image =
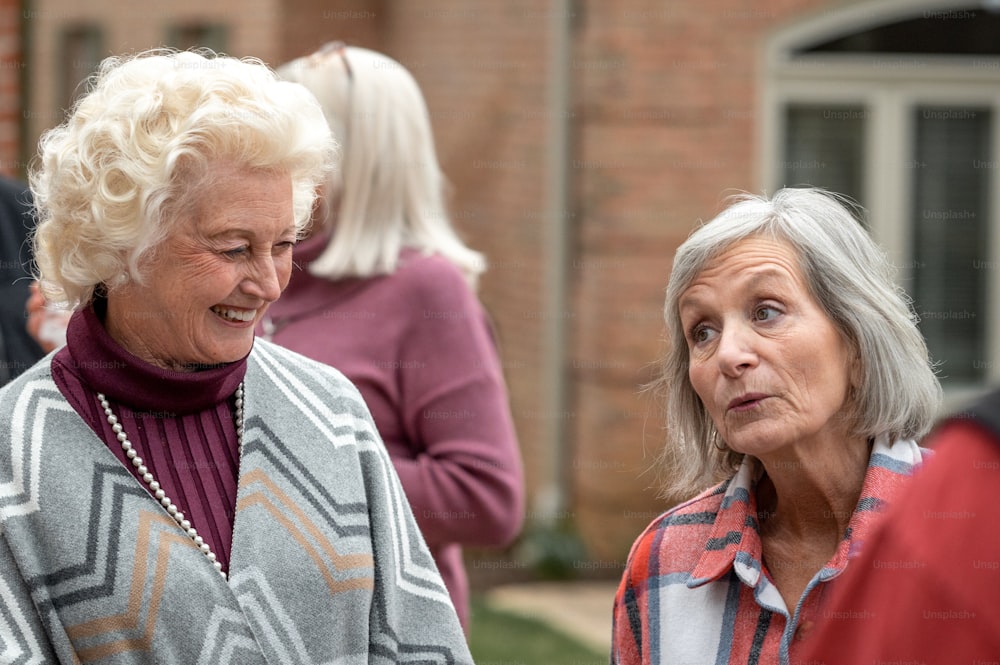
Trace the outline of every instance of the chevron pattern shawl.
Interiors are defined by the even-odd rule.
[[[370,416],[355,388],[337,371],[258,339],[247,364],[244,448],[240,472],[229,579],[222,578],[144,487],[127,472],[57,390],[46,359],[0,392],[0,663],[181,663],[185,664],[426,663],[472,663],[463,633]]]

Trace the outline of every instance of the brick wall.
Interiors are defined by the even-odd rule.
[[[25,54],[28,75],[26,88],[23,92],[23,106],[25,141],[29,153],[33,153],[39,136],[44,130],[61,122],[64,116],[61,81],[65,74],[78,81],[89,74],[87,63],[62,56],[62,37],[66,31],[86,26],[96,27],[100,34],[101,56],[131,52],[167,45],[172,29],[187,25],[224,25],[224,50],[235,56],[256,56],[270,63],[279,58],[281,7],[279,0],[220,0],[213,2],[198,0],[177,0],[168,4],[131,2],[123,3],[118,0],[91,0],[83,3],[72,0],[34,0],[29,8],[20,12],[22,27],[31,42]]]
[[[280,60],[284,62],[311,52],[328,41],[339,40],[349,44],[382,51],[389,8],[380,0],[333,0],[322,2],[315,0],[286,0],[282,4],[280,22],[275,26],[280,36],[278,51]]]
[[[740,0],[721,0],[704,4],[627,1],[608,3],[590,0],[581,3],[582,17],[575,48],[575,107],[578,141],[573,171],[579,218],[579,254],[573,264],[575,325],[571,366],[574,412],[572,471],[577,526],[593,558],[613,570],[622,566],[633,538],[671,501],[658,499],[651,464],[664,439],[658,405],[639,388],[654,375],[651,365],[663,351],[662,303],[673,252],[699,219],[708,219],[720,210],[726,190],[759,188],[755,172],[757,111],[762,41],[769,31],[803,12],[812,1],[775,0],[748,5]]]
[[[488,268],[481,281],[481,298],[495,320],[514,417],[527,464],[529,507],[551,482],[556,471],[549,463],[551,421],[561,416],[543,387],[544,330],[551,312],[544,304],[546,257],[544,190],[547,62],[546,17],[531,0],[501,3],[425,0],[419,3],[336,2],[311,11],[305,2],[287,16],[285,52],[290,56],[299,55],[330,39],[381,50],[405,65],[419,83],[427,100],[441,164],[452,186],[451,210],[456,227],[469,245],[487,255]],[[290,47],[309,43],[308,50]]]
[[[545,293],[546,265],[550,252],[545,234],[545,162],[547,23],[537,12],[537,2],[471,3],[434,0],[403,5],[393,14],[386,48],[415,74],[427,97],[443,168],[453,187],[452,209],[456,225],[471,246],[485,253],[489,266],[481,281],[481,298],[495,320],[514,417],[525,458],[529,514],[540,512],[543,495],[554,490],[557,470],[551,465],[553,419],[561,416],[545,383],[546,327],[552,323]]]
[[[412,70],[428,98],[442,163],[453,183],[455,223],[472,245],[486,252],[492,267],[483,279],[482,298],[497,320],[516,422],[527,466],[529,523],[543,519],[546,506],[571,519],[597,569],[613,576],[638,532],[672,500],[658,498],[652,462],[664,439],[658,403],[641,389],[652,377],[662,352],[662,300],[673,252],[697,221],[717,213],[728,190],[758,188],[756,131],[761,47],[769,31],[804,14],[817,0],[774,0],[749,7],[738,0],[721,0],[705,10],[689,3],[580,1],[569,4],[564,19],[572,27],[568,68],[571,98],[564,110],[546,107],[546,86],[552,85],[547,24],[559,3],[479,3],[427,0],[417,6],[374,2],[339,2],[323,16],[307,13],[292,44],[338,38],[384,50]],[[564,113],[572,136],[565,158],[570,184],[564,269],[568,284],[567,299],[554,309],[544,299],[546,269],[555,252],[546,235],[545,157],[547,122],[553,112]],[[559,402],[542,368],[550,353],[558,353],[567,395]],[[560,316],[567,329],[562,348],[546,347],[547,325]],[[561,502],[546,501],[553,487],[564,494]],[[552,450],[561,454],[553,467]]]
[[[560,4],[529,2],[496,3],[426,0],[420,3],[342,2],[324,6],[324,13],[302,9],[285,24],[289,43],[315,45],[333,37],[383,50],[411,69],[428,98],[442,164],[454,186],[455,223],[472,245],[486,252],[492,267],[483,278],[482,297],[497,322],[515,417],[526,461],[530,520],[542,519],[544,506],[572,519],[591,557],[613,571],[642,527],[670,503],[657,497],[651,463],[664,438],[657,403],[641,391],[662,352],[662,299],[673,251],[698,220],[719,211],[726,190],[758,188],[755,163],[760,48],[768,31],[804,12],[810,0],[757,3],[752,9],[735,0],[715,2],[710,9],[640,0],[570,2],[563,17],[572,30],[568,68],[563,74],[551,71],[549,23]],[[546,208],[547,132],[552,113],[562,113],[569,124],[572,142],[564,157],[570,183],[564,243],[568,298],[555,308],[545,299],[546,275],[556,251],[545,229],[554,222]],[[566,109],[546,106],[546,88],[560,75],[569,75],[571,96]],[[557,353],[567,394],[560,402],[543,367]],[[545,343],[555,316],[567,324],[562,346],[555,349]],[[562,503],[548,501],[552,488],[563,492]],[[553,467],[552,451],[561,455]]]
[[[21,177],[23,168],[19,158],[19,125],[21,113],[20,100],[20,79],[23,69],[21,50],[20,20],[21,10],[20,2],[13,0],[0,0],[0,174],[8,176]]]

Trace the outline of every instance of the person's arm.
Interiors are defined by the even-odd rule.
[[[66,329],[73,311],[56,309],[48,305],[40,290],[37,282],[32,282],[30,286],[30,294],[25,306],[27,320],[26,325],[27,332],[46,354],[64,345],[66,340]]]
[[[57,657],[48,637],[31,597],[31,592],[20,573],[5,536],[0,531],[0,646],[0,665],[19,663],[57,663],[70,662],[70,656],[61,659]]]
[[[496,346],[481,306],[457,273],[432,276],[431,284],[412,283],[417,304],[401,357],[420,360],[422,367],[401,373],[404,426],[409,438],[418,444],[418,452],[412,457],[392,459],[424,536],[430,544],[454,542],[475,546],[506,546],[519,532],[523,521],[524,503],[522,462]]]

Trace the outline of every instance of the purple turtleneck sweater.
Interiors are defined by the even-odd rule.
[[[299,243],[295,250],[295,268],[285,292],[270,308],[259,333],[271,332],[275,343],[339,369],[361,392],[393,463],[417,521],[464,625],[468,625],[468,582],[463,566],[462,546],[504,547],[519,533],[523,518],[524,498],[522,464],[501,365],[485,311],[457,268],[447,259],[404,248],[394,273],[370,278],[325,279],[308,273],[307,266],[325,249],[329,236],[317,235]]]
[[[136,451],[167,495],[192,523],[227,571],[230,557],[238,471],[238,449],[232,396],[245,375],[246,359],[221,367],[188,373],[161,369],[130,354],[109,336],[93,306],[74,314],[67,329],[67,344],[52,358],[52,376],[61,393],[110,450],[136,478],[138,483],[149,491],[120,446],[96,395],[102,391]]]

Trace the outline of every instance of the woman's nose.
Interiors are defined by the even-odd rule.
[[[721,332],[716,354],[721,371],[730,376],[737,376],[747,369],[756,365],[758,361],[755,345],[756,336],[749,326],[738,324],[731,324],[725,326]]]
[[[249,294],[262,299],[268,302],[272,302],[280,296],[282,288],[278,274],[278,269],[272,256],[267,256],[254,262],[251,274],[245,279],[242,285],[245,291]]]

